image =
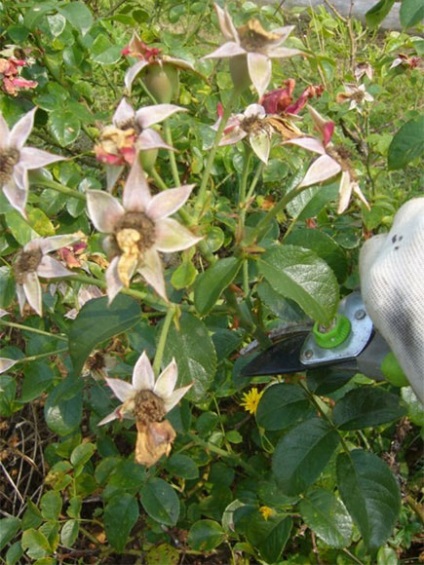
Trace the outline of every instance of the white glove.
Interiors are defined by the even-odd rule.
[[[424,197],[410,200],[400,208],[394,219],[390,233],[373,237],[364,244],[361,250],[359,263],[361,282],[361,292],[366,309],[374,324],[391,348],[418,398],[424,405]]]

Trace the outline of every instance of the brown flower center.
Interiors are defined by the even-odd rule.
[[[268,46],[274,42],[280,39],[280,35],[264,30],[262,26],[258,20],[254,19],[251,20],[245,25],[237,29],[241,45],[248,52],[264,52]]]
[[[152,247],[156,240],[155,233],[155,222],[142,212],[127,212],[117,224],[115,230],[115,241],[119,250],[127,255],[130,251],[129,246],[132,254],[134,246],[140,255],[146,250]]]
[[[0,186],[2,186],[8,182],[12,176],[14,167],[19,161],[20,157],[20,152],[15,148],[7,148],[0,151]]]
[[[134,402],[134,415],[137,421],[142,424],[147,424],[155,422],[160,422],[164,417],[166,413],[165,407],[163,399],[159,397],[150,390],[141,390],[135,395]]]
[[[342,145],[336,146],[327,146],[326,150],[328,155],[329,155],[339,163],[343,171],[347,171],[349,173],[352,180],[355,180],[356,176],[350,160],[351,156],[349,149]]]
[[[19,253],[13,266],[14,273],[16,282],[19,284],[23,284],[25,280],[26,275],[31,272],[35,272],[41,261],[42,257],[42,253],[40,249],[36,249],[29,251],[22,251]]]

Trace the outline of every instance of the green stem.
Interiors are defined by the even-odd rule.
[[[242,175],[239,188],[238,195],[238,200],[239,206],[243,206],[245,201],[246,195],[247,181],[249,173],[250,162],[252,157],[252,150],[248,144],[244,144],[244,153],[245,157],[244,159]]]
[[[181,186],[177,164],[175,156],[175,152],[171,150],[168,150],[170,164],[175,186],[177,187]],[[173,146],[172,134],[168,123],[164,123],[164,130],[166,142],[168,145]]]
[[[238,98],[240,93],[238,89],[234,87],[230,99],[227,104],[215,136],[214,142],[209,152],[208,157],[202,179],[201,185],[200,185],[197,197],[196,208],[200,217],[206,200],[206,193],[211,172],[213,164],[219,144],[227,122],[231,114],[233,106]]]
[[[71,197],[77,199],[86,201],[86,195],[75,190],[65,186],[55,181],[50,180],[42,178],[38,178],[35,180],[36,184],[44,186]]]
[[[4,320],[0,319],[0,325],[1,325],[21,330],[26,331],[45,336],[55,338],[62,341],[68,341],[68,338],[64,336],[58,334],[54,334],[46,331],[16,323],[12,322],[8,322]]]
[[[165,319],[163,323],[154,361],[153,366],[153,370],[156,376],[159,374],[162,363],[163,356],[166,344],[167,338],[171,324],[176,313],[176,308],[172,305],[168,308]]]
[[[151,172],[151,174],[155,182],[160,189],[163,190],[163,191],[168,189],[167,185],[158,172],[154,167]]]
[[[60,354],[60,353],[69,352],[68,348],[62,348],[57,350],[44,353],[27,357],[26,357],[17,361],[19,363],[23,363],[35,361],[35,360]],[[54,337],[56,337],[55,334]]]

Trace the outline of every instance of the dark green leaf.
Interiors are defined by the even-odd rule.
[[[400,400],[398,396],[387,392],[379,388],[364,387],[349,391],[336,405],[333,412],[334,423],[342,430],[350,430],[361,429],[386,423],[400,418],[406,414],[406,409],[400,405]]]
[[[178,290],[184,289],[192,285],[197,275],[197,271],[196,269],[190,260],[184,260],[177,268],[173,273],[171,277],[171,283],[174,288]]]
[[[225,538],[225,533],[220,524],[212,520],[199,520],[191,526],[188,536],[188,543],[190,547],[197,551],[206,552],[211,551],[221,544]]]
[[[165,481],[159,478],[151,478],[140,491],[140,498],[142,506],[149,516],[159,523],[169,526],[175,526],[178,520],[180,509],[180,505],[178,497],[174,489]]]
[[[81,380],[74,379],[67,377],[52,390],[47,399],[44,409],[46,422],[50,429],[59,435],[68,435],[78,427],[81,421],[82,415],[82,392],[83,384]]]
[[[54,373],[47,363],[40,361],[34,361],[24,365],[24,377],[20,401],[26,403],[31,401],[38,397],[43,393],[49,390],[54,378]]]
[[[16,404],[15,405],[16,389],[16,381],[17,380],[8,375],[4,374],[0,376],[0,417],[4,418],[9,417],[14,413]]]
[[[381,0],[373,6],[365,15],[368,27],[373,28],[377,27],[384,19],[389,13],[395,1],[396,0]]]
[[[310,409],[310,402],[305,392],[299,386],[283,383],[279,384],[275,384],[267,388],[260,400],[256,414],[256,418],[258,425],[266,430],[282,430],[293,425],[306,418],[311,416]]]
[[[108,38],[104,35],[98,35],[94,41],[91,47],[91,51],[92,59],[96,62],[100,64],[113,64],[117,62],[121,57],[121,51],[120,47],[116,45],[111,43]]]
[[[339,183],[330,183],[332,184],[309,188],[303,191],[287,205],[287,210],[292,217],[298,220],[303,220],[318,215],[321,210],[330,202],[336,200],[338,196]]]
[[[96,446],[93,443],[87,442],[77,446],[73,451],[70,458],[70,461],[74,467],[83,467],[90,459],[96,450]]]
[[[43,518],[47,520],[57,520],[61,511],[62,505],[62,499],[60,494],[56,491],[47,491],[42,497],[40,503],[40,507]]]
[[[385,463],[374,454],[357,449],[348,454],[344,453],[340,454],[337,459],[337,478],[340,495],[349,512],[360,531],[366,545],[370,550],[374,550],[381,546],[391,534],[400,510],[400,493],[398,484],[393,475]]]
[[[11,517],[9,518],[4,518],[0,520],[0,551],[11,541],[19,530],[21,525],[21,520],[15,517]]]
[[[40,21],[48,12],[52,11],[55,7],[56,2],[45,1],[47,2],[38,3],[32,7],[25,10],[25,15],[23,21],[24,26],[32,31],[37,29]]]
[[[59,144],[64,147],[74,142],[80,134],[81,126],[80,120],[70,111],[61,109],[63,110],[54,110],[49,114],[48,123],[48,127],[50,131]]]
[[[197,479],[199,475],[199,471],[197,466],[193,459],[186,455],[182,454],[174,454],[167,460],[166,465],[167,470],[174,475],[181,478],[186,479]]]
[[[15,210],[5,213],[5,218],[8,228],[15,239],[22,246],[29,242],[35,235],[32,229],[22,216],[22,215]]]
[[[352,532],[352,522],[351,518],[342,502],[331,492],[321,489],[317,489],[308,493],[304,499],[299,503],[299,509],[303,519],[308,526],[329,546],[339,548],[347,547],[350,543]]]
[[[415,25],[420,23],[424,18],[424,5],[422,0],[402,0],[400,8],[400,20],[403,27],[407,28]]]
[[[328,265],[312,251],[299,247],[287,245],[283,246],[275,246],[265,253],[258,261],[259,270],[276,292],[287,298],[294,300],[310,317],[322,324],[329,324],[336,313],[339,301],[339,289],[335,275]]]
[[[109,542],[118,553],[122,553],[124,551],[129,535],[139,516],[139,509],[137,501],[132,495],[122,492],[112,497],[106,505],[104,515],[104,521],[106,533]]]
[[[195,401],[204,399],[216,373],[216,353],[207,328],[203,322],[192,315],[184,312],[178,322],[179,327],[172,326],[168,334],[167,344],[164,357],[164,362],[169,363],[174,356],[178,366],[179,376],[178,386],[188,385],[190,383],[195,383],[187,395]]]
[[[403,168],[412,160],[424,154],[424,115],[409,121],[404,124],[395,135],[389,147],[388,154],[388,166],[390,170],[394,170]]]
[[[203,273],[197,277],[194,288],[194,301],[196,309],[201,315],[205,315],[211,310],[222,293],[234,279],[237,275],[242,264],[241,260],[234,257],[229,257],[222,259],[210,267]]]
[[[8,267],[4,266],[0,268],[0,308],[6,308],[9,306],[15,295],[15,283],[12,269]]]
[[[319,476],[327,464],[339,442],[339,436],[335,429],[322,419],[313,418],[300,424],[290,431],[279,441],[273,454],[272,469],[277,482],[284,494],[295,495],[305,491]]]
[[[97,344],[110,338],[126,331],[136,324],[140,316],[140,307],[133,299],[127,296],[120,294],[115,299],[109,307],[107,297],[103,297],[91,300],[84,305],[73,323],[69,332],[69,349],[76,375],[80,373],[86,359]]]
[[[58,11],[67,19],[69,23],[83,35],[84,35],[89,31],[93,24],[93,17],[90,11],[85,2],[80,2],[71,2],[58,8]]]

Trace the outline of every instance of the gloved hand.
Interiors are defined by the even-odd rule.
[[[411,199],[401,207],[395,217],[393,225],[389,233],[375,236],[366,242],[361,249],[359,262],[362,297],[368,313],[374,324],[391,348],[418,398],[424,405],[424,197]]]

